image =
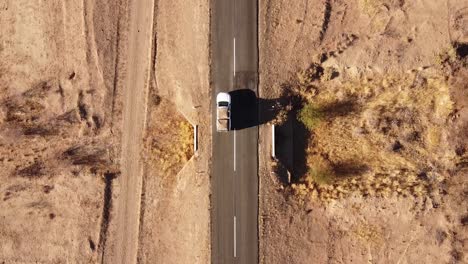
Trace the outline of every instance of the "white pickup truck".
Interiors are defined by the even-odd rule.
[[[231,130],[231,98],[229,94],[224,92],[219,92],[221,93],[218,93],[216,98],[217,116],[216,125],[218,133],[219,132],[225,132]]]

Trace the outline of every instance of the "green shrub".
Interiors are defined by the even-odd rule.
[[[306,177],[307,177],[306,181],[310,183],[314,182],[315,183],[319,185],[328,185],[333,183],[335,178],[334,174],[331,170],[324,168],[320,166],[312,166],[314,167],[310,167]]]
[[[303,107],[298,113],[297,115],[297,119],[304,124],[307,128],[311,130],[315,128],[320,122],[323,118],[324,116],[321,110],[310,103],[306,103]]]

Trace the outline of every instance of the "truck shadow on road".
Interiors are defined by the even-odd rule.
[[[231,128],[234,130],[239,130],[259,125],[258,110],[258,100],[256,96],[255,92],[249,89],[242,89],[229,92],[231,99]]]
[[[257,98],[255,92],[249,89],[240,89],[229,92],[231,99],[231,130],[239,130],[251,127],[253,127],[268,123],[274,119],[278,113],[280,107],[276,107],[281,103],[281,99],[267,99]]]
[[[279,180],[285,184],[297,181],[298,175],[303,175],[307,170],[305,150],[308,148],[310,133],[304,126],[304,125],[296,120],[296,111],[302,103],[301,101],[289,96],[283,96],[279,98],[267,99],[257,98],[256,93],[249,89],[239,89],[228,93],[231,95],[231,128],[234,130],[240,130],[261,125],[266,124],[274,120],[285,105],[292,104],[296,106],[287,113],[285,122],[275,128],[277,132],[276,142],[277,148],[282,151],[277,151],[277,158],[282,167],[282,173],[278,173]]]

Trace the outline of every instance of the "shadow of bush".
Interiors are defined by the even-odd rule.
[[[276,173],[280,181],[284,184],[296,183],[305,180],[312,167],[307,161],[308,150],[313,142],[314,126],[307,127],[308,122],[304,122],[304,117],[299,114],[301,109],[314,104],[308,97],[302,96],[301,93],[296,93],[293,86],[284,84],[283,86],[283,93],[279,98],[267,100],[260,99],[260,117],[261,123],[272,122],[276,124],[276,156],[279,162],[284,165],[284,169],[277,169]],[[314,107],[313,115],[305,121],[311,118],[314,124],[318,124],[322,121],[331,121],[335,118],[342,117],[359,112],[362,108],[355,97],[341,101],[337,101],[319,108]],[[364,173],[369,169],[367,166],[350,162],[346,163],[333,164],[330,172],[334,179],[344,178]],[[282,115],[280,122],[274,122],[278,115],[287,108],[287,113]]]
[[[345,161],[347,162],[342,162],[336,163],[332,165],[333,172],[337,179],[341,179],[360,175],[369,171],[370,169],[371,168],[366,165],[360,163],[356,161]]]

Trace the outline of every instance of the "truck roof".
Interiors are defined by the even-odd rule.
[[[231,101],[231,95],[230,97],[229,93],[224,92],[220,92],[220,94],[219,92],[216,98],[216,102],[218,103],[221,102],[225,102],[230,103]]]

